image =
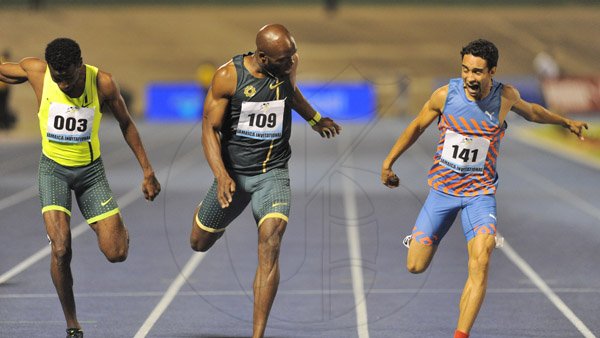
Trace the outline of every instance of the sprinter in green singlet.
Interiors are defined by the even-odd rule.
[[[0,65],[0,81],[11,84],[29,82],[35,92],[39,105],[38,115],[42,140],[42,151],[39,169],[39,188],[43,218],[51,245],[51,274],[67,323],[67,337],[83,337],[83,332],[77,318],[72,286],[73,282],[70,265],[72,255],[70,226],[71,208],[71,191],[74,191],[81,212],[96,233],[100,249],[110,262],[121,262],[127,258],[129,240],[127,230],[123,223],[117,204],[108,184],[101,158],[98,134],[102,115],[101,108],[106,103],[119,123],[124,138],[136,157],[143,171],[142,191],[146,199],[153,200],[160,191],[160,185],[149,162],[136,127],[130,115],[116,83],[110,74],[83,63],[79,45],[71,39],[59,38],[49,43],[45,52],[46,62],[36,58],[26,58],[18,63],[4,63]]]
[[[202,140],[204,152],[215,177],[213,185],[194,213],[190,242],[193,250],[206,252],[224,232],[226,227],[251,203],[253,213],[258,229],[258,266],[254,282],[253,338],[263,337],[268,317],[279,283],[279,271],[278,260],[281,240],[287,224],[290,207],[290,190],[287,164],[291,154],[289,142],[291,130],[291,109],[295,110],[323,137],[335,137],[342,129],[330,118],[323,117],[310,106],[296,85],[296,73],[298,58],[295,42],[288,30],[282,25],[274,24],[263,27],[256,36],[256,52],[236,56],[217,70],[205,100],[202,127]]]

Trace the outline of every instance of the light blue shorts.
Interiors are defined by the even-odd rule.
[[[495,235],[497,222],[496,213],[496,204],[495,195],[480,195],[472,197],[463,197],[450,195],[431,189],[429,194],[422,208],[412,231],[412,238],[422,244],[427,245],[437,245],[441,240],[450,228],[459,212],[461,210],[462,227],[465,236],[468,242],[478,234],[488,234]]]

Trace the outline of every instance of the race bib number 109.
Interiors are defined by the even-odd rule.
[[[442,153],[440,163],[446,167],[456,172],[467,174],[471,173],[482,174],[484,170],[485,163],[490,143],[488,139],[482,137],[470,136],[465,136],[447,129]]]
[[[51,102],[49,109],[49,113],[47,125],[47,135],[48,140],[61,143],[76,143],[85,142],[90,141],[95,109],[93,108],[77,107],[61,103]]]
[[[241,110],[237,127],[237,135],[256,139],[269,140],[281,138],[282,136],[285,100],[275,100],[277,101],[255,102],[243,102],[241,106]]]

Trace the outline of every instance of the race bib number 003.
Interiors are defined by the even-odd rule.
[[[465,136],[450,130],[446,130],[445,139],[442,153],[440,163],[446,167],[456,172],[466,174],[472,173],[483,174],[486,159],[490,143],[488,139],[482,137],[470,136]]]
[[[77,143],[86,142],[91,139],[91,134],[94,117],[95,108],[88,108],[72,106],[61,103],[51,102],[49,109],[49,113],[47,125],[47,135],[48,140],[61,143]]]
[[[275,100],[277,101],[257,102],[242,102],[240,115],[237,127],[237,135],[255,139],[268,140],[277,139],[282,137],[285,100]]]

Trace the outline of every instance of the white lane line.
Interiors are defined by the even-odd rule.
[[[600,208],[590,203],[586,200],[576,195],[570,191],[561,187],[552,181],[540,175],[536,175],[530,174],[530,170],[514,161],[513,160],[508,168],[510,171],[514,172],[516,176],[520,176],[526,180],[531,182],[539,187],[539,189],[544,191],[557,199],[561,200],[566,204],[568,204],[599,220],[600,220]]]
[[[600,170],[600,160],[574,148],[572,146],[566,145],[557,140],[542,138],[533,134],[525,128],[516,128],[511,136],[520,142],[558,156],[572,161],[596,170]]]
[[[534,284],[580,332],[585,338],[594,338],[596,337],[590,330],[546,283],[544,281],[523,258],[521,258],[511,246],[510,246],[505,239],[504,245],[501,250]]]
[[[38,192],[37,186],[32,186],[10,196],[4,198],[0,200],[0,211],[13,206],[36,196]]]
[[[39,186],[35,185],[0,200],[0,211],[13,206],[34,197],[38,195],[38,187]],[[129,148],[121,148],[110,155],[110,160],[104,163],[106,167],[114,165],[125,161],[129,159],[130,152]]]
[[[12,268],[0,276],[0,286],[9,280],[27,269],[50,254],[51,250],[50,245],[47,245]],[[140,189],[136,187],[137,188],[131,190],[124,196],[118,199],[118,204],[121,209],[123,209],[136,200],[141,197]],[[90,229],[86,221],[83,221],[74,228],[72,229],[71,233],[72,241],[85,232]]]
[[[27,269],[51,253],[51,249],[49,245],[47,245],[0,276],[0,286],[9,280]],[[193,150],[185,154],[179,162],[173,164],[173,165],[178,167],[170,172],[172,176],[176,176],[194,163],[197,159],[196,152]],[[136,187],[125,194],[125,195],[118,199],[118,204],[121,210],[143,196],[139,187]],[[78,237],[82,234],[90,229],[90,228],[85,220],[72,229],[71,234],[72,240]],[[169,169],[168,167],[162,169],[157,175],[161,177],[165,175]]]
[[[38,194],[38,186],[34,185],[21,191],[4,198],[0,200],[0,211],[13,206],[34,197]],[[104,165],[106,167],[112,166],[131,159],[131,150],[127,147],[120,147],[111,153]]]
[[[347,182],[342,182],[344,189],[344,195],[343,197],[346,221],[346,227],[349,252],[354,300],[356,315],[356,321],[358,336],[360,338],[369,338],[367,303],[364,291],[364,281],[362,267],[362,259],[359,227],[356,198],[354,188],[354,182],[352,178],[353,162],[352,154],[350,153],[347,158],[345,164],[351,169],[347,172],[348,178]]]
[[[144,338],[148,333],[173,300],[181,288],[203,259],[205,257],[205,253],[194,253],[175,280],[171,284],[159,302],[134,336],[134,338]]]
[[[400,294],[429,294],[433,295],[444,294],[461,294],[463,289],[424,289],[408,288],[406,289],[370,289],[368,294],[387,294],[391,295]],[[129,297],[133,298],[140,297],[159,297],[164,296],[164,292],[160,291],[140,291],[138,292],[109,292],[87,293],[77,293],[76,298],[114,298]],[[248,297],[248,291],[240,290],[214,290],[210,291],[184,291],[177,293],[177,296],[221,297],[225,296],[238,297]],[[330,290],[279,290],[277,295],[306,296],[341,295],[354,294],[353,290],[334,289]],[[486,294],[542,294],[541,290],[537,288],[503,288],[499,289],[487,289]],[[38,294],[0,294],[0,299],[38,299],[50,298],[57,299],[56,293],[40,293]],[[552,291],[558,293],[581,294],[593,294],[600,293],[600,289],[596,288],[557,288]]]
[[[12,157],[9,161],[4,160],[4,161],[0,166],[0,171],[4,177],[11,171],[17,169],[21,170],[29,166],[30,158],[35,159],[35,155],[31,155],[31,153],[21,153],[21,155],[17,157]],[[39,156],[36,157],[39,158]]]
[[[560,298],[552,290],[533,269],[506,241],[502,250],[507,256],[546,296],[565,317],[586,337],[596,337],[589,329]],[[600,209],[578,196],[559,186],[550,180],[538,175],[529,174],[528,168],[512,161],[508,169],[517,175],[532,183],[545,192],[557,199],[562,200],[564,204],[568,204],[582,211],[599,220],[600,220]]]

